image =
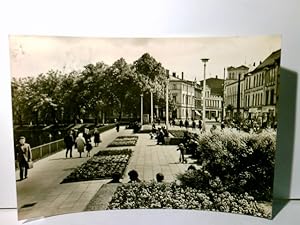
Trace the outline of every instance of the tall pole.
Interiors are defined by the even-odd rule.
[[[205,133],[205,131],[206,127],[204,126],[206,125],[205,122],[205,116],[206,106],[205,108],[206,104],[205,106],[206,98],[205,94],[206,90],[206,63],[207,63],[209,59],[208,58],[204,58],[200,60],[204,63],[204,73],[203,88],[203,104],[202,102],[203,107],[202,114],[203,128],[202,128]]]
[[[141,125],[143,125],[143,94],[139,95],[141,96]]]
[[[151,125],[153,122],[153,91],[151,91]]]
[[[169,70],[166,70],[167,75],[166,88],[166,128],[168,131],[169,117],[169,111],[168,96],[169,95],[168,92],[169,87],[168,89],[169,75]]]
[[[222,116],[221,121],[223,121],[225,116],[224,117],[225,111],[225,69],[224,67],[224,71],[223,84],[223,89],[222,104]]]

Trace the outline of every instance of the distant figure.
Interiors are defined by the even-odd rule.
[[[90,151],[91,151],[93,147],[91,141],[91,139],[88,139],[87,143],[86,141],[86,145],[87,157],[90,157]]]
[[[187,162],[184,157],[185,152],[185,148],[183,143],[181,143],[178,145],[179,147],[180,148],[176,149],[180,151],[179,163],[182,163],[180,162],[185,163]]]
[[[117,132],[119,132],[120,124],[119,122],[116,122],[116,128]]]
[[[66,148],[66,159],[69,151],[70,151],[70,158],[72,158],[72,151],[74,143],[74,141],[72,131],[71,131],[64,137],[64,141]]]
[[[164,178],[164,175],[162,173],[158,173],[157,172],[156,177],[157,182],[163,182]]]
[[[222,120],[221,125],[221,130],[224,130],[225,126],[224,122]]]
[[[175,119],[172,120],[172,125],[175,126],[176,124]]]
[[[120,183],[120,181],[121,177],[122,177],[120,172],[114,172],[112,175],[112,180],[108,183]]]
[[[100,133],[98,129],[95,129],[94,135],[94,139],[95,147],[97,147],[99,145],[100,141]]]
[[[183,121],[181,119],[179,123],[180,129],[183,125]]]
[[[210,130],[211,133],[215,133],[214,132],[217,128],[215,124],[213,124]]]
[[[29,162],[31,162],[32,158],[32,154],[30,145],[27,143],[26,142],[26,138],[23,136],[22,135],[19,139],[19,143],[16,147],[16,158],[18,162],[20,171],[20,180],[26,179],[28,176]]]
[[[189,124],[188,120],[185,120],[185,128],[188,129],[189,125]]]
[[[136,170],[133,170],[129,171],[128,175],[130,180],[129,183],[133,183],[140,182],[142,181],[137,177],[139,176],[137,171]]]
[[[199,120],[199,122],[198,126],[200,131],[202,131],[202,120]]]
[[[162,129],[160,128],[158,128],[157,140],[157,144],[161,144],[159,143],[165,144],[164,139],[165,134],[164,133]]]
[[[193,119],[192,124],[192,129],[194,130],[196,127],[196,123]]]
[[[76,138],[75,142],[77,146],[77,148],[81,159],[82,152],[84,152],[84,149],[86,142],[83,136],[83,133],[79,133],[78,137]]]

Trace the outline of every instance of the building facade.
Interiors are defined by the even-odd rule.
[[[247,66],[236,67],[238,68],[228,67],[227,72],[227,78],[224,85],[224,97],[226,112],[226,118],[229,119],[237,118],[238,112],[241,119],[247,119],[256,120],[261,125],[264,123],[274,123],[277,118],[277,111],[276,104],[278,100],[278,90],[280,70],[280,55],[281,51],[277,50],[270,55],[256,67],[252,71],[248,71]]]
[[[203,103],[203,98],[202,94],[203,87],[201,81],[200,84],[195,81],[184,80],[182,75],[181,79],[177,77],[174,72],[169,81],[169,89],[176,106],[174,111],[172,113],[172,119],[191,120],[197,120],[202,119]],[[211,86],[206,85],[206,89],[205,98],[206,107],[205,118],[210,120],[211,119],[216,120],[214,119],[221,120],[222,104],[223,99],[222,96],[212,94]]]

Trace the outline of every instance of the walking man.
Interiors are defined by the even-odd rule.
[[[66,159],[69,151],[70,151],[70,158],[72,158],[72,150],[74,143],[74,141],[72,131],[71,131],[65,136],[64,140],[66,148]]]
[[[16,147],[16,157],[19,164],[20,174],[20,180],[26,179],[28,176],[29,162],[31,162],[32,158],[32,154],[30,145],[26,143],[26,138],[23,136],[22,135],[19,139],[19,143]]]

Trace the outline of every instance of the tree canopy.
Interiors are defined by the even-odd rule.
[[[100,113],[117,114],[121,120],[124,115],[129,115],[135,118],[139,116],[140,104],[140,94],[144,94],[144,113],[150,113],[150,92],[154,93],[154,104],[163,107],[165,103],[166,71],[164,67],[149,54],[145,53],[138,59],[131,64],[127,63],[124,58],[117,59],[111,66],[107,65],[103,62],[85,65],[81,71],[73,71],[69,73],[64,73],[59,71],[50,70],[35,77],[29,77],[17,79],[13,78],[11,83],[12,89],[12,102],[14,117],[14,123],[21,125],[25,123],[42,124],[53,124],[65,122],[68,123],[75,121],[79,118],[93,117],[97,123]],[[170,98],[170,107],[172,107],[172,98]]]

